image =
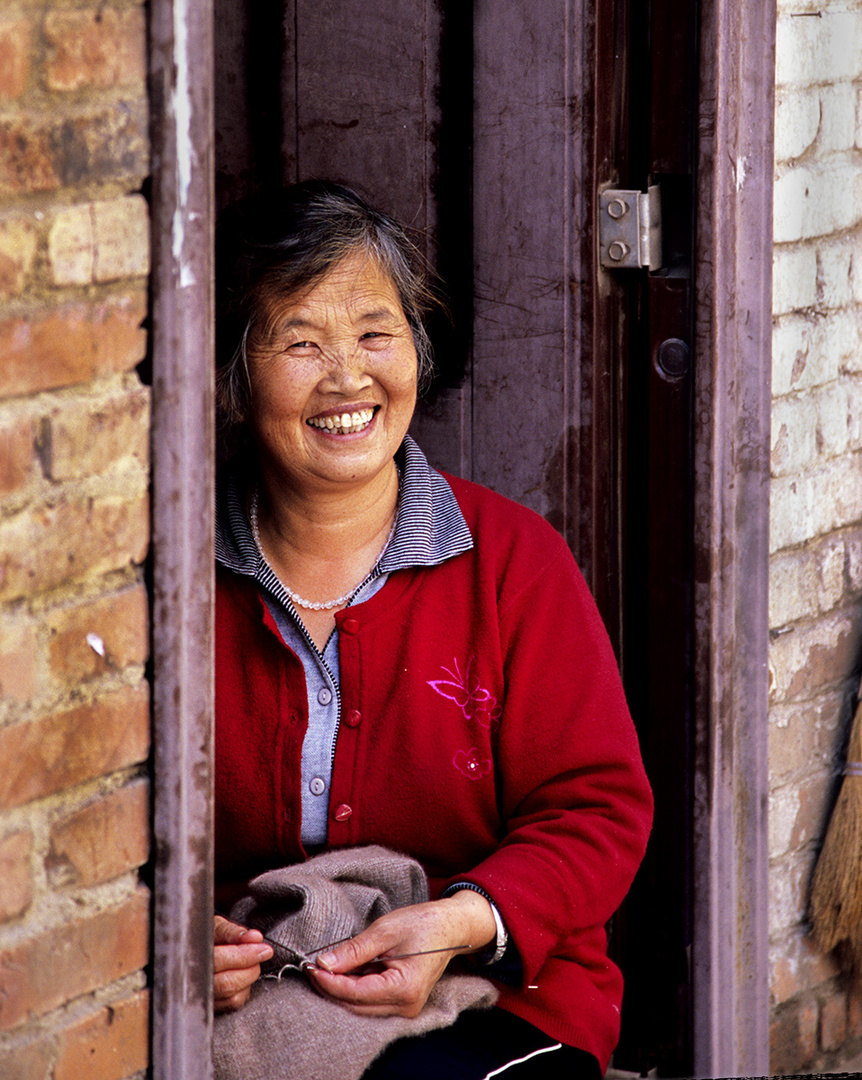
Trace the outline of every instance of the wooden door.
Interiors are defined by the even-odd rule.
[[[612,929],[612,947],[627,977],[623,1040],[614,1063],[623,1068],[659,1068],[668,1076],[690,1071],[691,810],[692,358],[692,168],[697,5],[678,0],[547,0],[540,4],[448,0],[285,0],[282,6],[217,0],[217,178],[219,199],[315,174],[351,182],[403,220],[424,231],[427,255],[448,283],[456,329],[437,335],[440,378],[414,423],[414,433],[435,465],[481,482],[537,510],[565,535],[596,597],[615,644],[657,799],[656,827],[645,867]],[[604,271],[597,262],[597,192],[611,185],[643,190],[653,181],[662,188],[666,261],[659,273]]]

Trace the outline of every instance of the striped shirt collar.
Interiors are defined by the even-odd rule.
[[[430,466],[424,454],[410,436],[406,436],[396,456],[402,474],[398,513],[394,535],[380,563],[379,572],[386,574],[409,567],[438,565],[472,548],[473,539],[450,486],[443,476]],[[262,560],[254,541],[245,508],[247,478],[235,467],[228,467],[219,483],[217,496],[215,553],[217,561],[230,570],[252,577],[257,576]]]

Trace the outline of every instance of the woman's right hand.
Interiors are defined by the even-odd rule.
[[[238,1010],[248,999],[251,987],[260,975],[260,964],[272,958],[274,949],[265,943],[260,931],[248,929],[216,914],[214,926],[214,1012]]]

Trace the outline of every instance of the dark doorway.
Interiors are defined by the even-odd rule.
[[[596,536],[596,552],[619,549],[619,564],[608,558],[604,578],[620,585],[599,598],[612,620],[625,686],[656,797],[656,818],[647,858],[614,927],[616,954],[626,975],[622,1039],[614,1058],[617,1066],[645,1073],[656,1066],[660,1075],[682,1076],[692,1071],[692,982],[690,964],[692,938],[693,660],[693,536],[694,242],[695,138],[697,107],[698,6],[685,0],[653,0],[649,3],[619,1],[613,5],[598,5],[596,132],[597,189],[655,190],[655,203],[660,208],[662,252],[658,270],[605,270],[611,280],[597,292],[596,324],[601,350],[611,359],[609,380],[617,409],[610,409],[619,469],[616,497],[605,539]]]
[[[465,4],[450,0],[339,0],[323,5],[305,0],[243,5],[216,0],[216,156],[218,201],[301,177],[327,176],[358,184],[376,201],[425,233],[428,258],[439,267],[451,294],[456,330],[440,341],[441,377],[415,424],[415,434],[435,465],[488,485],[540,512],[564,534],[590,583],[614,640],[657,799],[656,825],[648,857],[630,898],[612,926],[612,946],[628,978],[622,1039],[615,1066],[676,1076],[691,1072],[691,810],[692,578],[693,211],[698,5],[676,0],[550,0],[541,4]],[[605,270],[598,263],[598,196],[607,187],[645,192],[651,184],[660,190],[665,250],[659,270]]]

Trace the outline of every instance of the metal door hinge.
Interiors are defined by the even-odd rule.
[[[660,187],[654,184],[645,192],[611,189],[601,192],[599,198],[599,241],[601,266],[613,269],[646,267],[656,271],[662,264],[661,217]]]

